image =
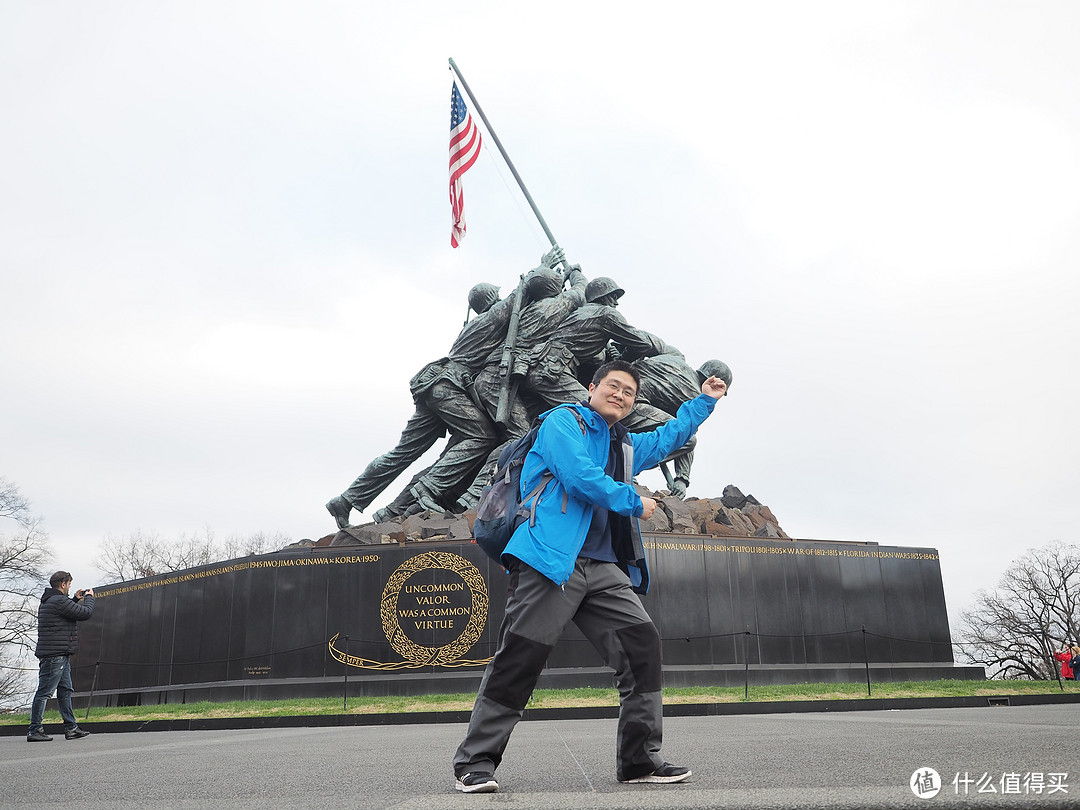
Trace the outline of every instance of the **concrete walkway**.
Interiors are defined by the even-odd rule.
[[[620,785],[614,781],[614,720],[552,720],[524,722],[517,727],[497,776],[503,789],[497,794],[465,796],[454,791],[449,761],[465,729],[463,724],[95,734],[82,740],[29,744],[21,737],[0,737],[0,807],[43,807],[54,804],[91,808],[180,807],[241,807],[476,808],[681,808],[1080,807],[1080,704],[896,711],[669,718],[665,724],[665,754],[668,760],[694,768],[693,780],[676,786]],[[918,798],[909,786],[913,772],[935,768],[943,784],[935,798]],[[971,781],[964,796],[964,773]],[[1052,783],[1067,786],[1051,793]]]

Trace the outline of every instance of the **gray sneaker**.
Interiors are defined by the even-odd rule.
[[[620,783],[629,784],[649,783],[662,784],[678,783],[686,780],[693,774],[689,768],[675,766],[669,763],[664,763],[661,767],[648,774],[629,779],[620,779]]]
[[[474,772],[464,774],[456,779],[455,788],[460,791],[467,793],[492,793],[498,791],[498,784],[491,773]]]

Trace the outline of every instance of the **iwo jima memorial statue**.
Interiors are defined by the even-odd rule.
[[[587,277],[581,266],[569,264],[523,184],[520,186],[553,246],[507,296],[494,283],[478,283],[467,292],[472,316],[444,356],[426,364],[408,381],[415,406],[395,447],[371,461],[351,485],[325,505],[338,530],[283,550],[100,588],[95,619],[80,630],[80,650],[73,666],[77,700],[99,706],[333,695],[475,692],[498,643],[507,583],[506,569],[472,542],[477,505],[504,448],[528,432],[534,418],[562,404],[587,402],[592,375],[602,363],[617,358],[631,363],[641,377],[633,408],[620,424],[631,433],[649,432],[666,422],[714,376],[732,387],[732,371],[719,359],[690,360],[658,336],[630,324],[617,307],[625,291],[609,276]],[[981,668],[954,666],[938,553],[930,547],[883,547],[875,543],[790,539],[769,508],[732,485],[712,499],[689,496],[693,463],[715,456],[693,438],[660,463],[667,489],[655,492],[633,485],[659,507],[640,525],[641,543],[652,577],[642,601],[661,635],[664,684],[671,686],[985,677]],[[539,687],[612,686],[612,671],[573,625],[549,654]],[[455,246],[464,235],[459,180],[475,159],[481,140],[454,82],[452,106],[451,179]],[[435,462],[404,482],[395,498],[364,521],[363,512],[444,436],[447,440]],[[519,177],[473,98],[473,104],[518,182]]]

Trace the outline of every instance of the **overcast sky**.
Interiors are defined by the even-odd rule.
[[[690,495],[717,496],[731,482],[770,506],[790,536],[938,548],[951,618],[1027,548],[1074,537],[1080,514],[1078,264],[1080,205],[1080,7],[1068,2],[668,3],[647,12],[622,3],[446,3],[0,2],[0,474],[15,482],[45,521],[59,566],[73,571],[79,587],[101,581],[90,562],[105,535],[282,532],[292,539],[317,538],[335,529],[322,505],[395,441],[411,411],[409,376],[447,350],[464,319],[466,290],[483,279],[511,288],[548,246],[491,140],[464,182],[468,238],[451,250],[447,182],[450,55],[461,68],[560,243],[589,276],[612,275],[627,291],[620,307],[630,321],[680,348],[694,365],[717,356],[734,369],[733,391],[702,430]]]

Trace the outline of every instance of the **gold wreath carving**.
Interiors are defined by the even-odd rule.
[[[383,630],[393,649],[407,660],[399,662],[386,663],[351,655],[334,647],[340,634],[335,634],[328,643],[330,653],[337,660],[349,666],[385,671],[434,666],[453,668],[486,665],[492,658],[466,660],[461,658],[479,639],[486,624],[489,605],[487,586],[479,570],[466,559],[457,554],[431,551],[412,557],[396,569],[387,582],[381,598],[380,611]],[[470,619],[461,635],[453,643],[440,647],[429,647],[415,643],[402,631],[397,616],[398,595],[405,582],[415,573],[429,569],[447,570],[458,574],[469,589],[471,597]]]
[[[445,665],[458,659],[478,641],[486,623],[488,608],[487,587],[479,570],[463,557],[454,553],[431,551],[412,557],[396,569],[387,582],[382,595],[380,608],[383,630],[393,649],[407,660],[419,666]],[[470,619],[461,635],[453,642],[441,647],[429,647],[415,643],[401,629],[397,614],[398,595],[405,582],[414,574],[429,569],[450,570],[460,576],[471,593]]]

